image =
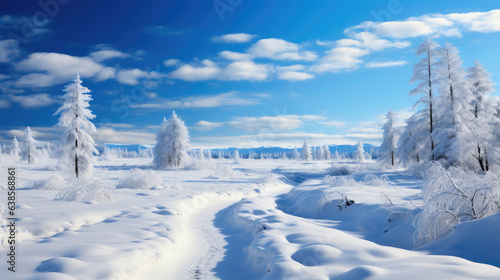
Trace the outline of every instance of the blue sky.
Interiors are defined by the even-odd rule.
[[[313,144],[352,144],[361,139],[364,143],[380,144],[384,114],[392,108],[403,119],[411,115],[411,108],[417,97],[408,97],[413,66],[419,59],[415,54],[415,47],[428,35],[442,45],[447,40],[459,48],[465,67],[470,67],[476,58],[493,74],[492,79],[498,83],[500,68],[498,47],[500,40],[500,12],[497,1],[417,1],[401,0],[367,1],[276,1],[221,0],[211,1],[100,1],[52,0],[41,6],[35,1],[10,1],[3,3],[0,18],[0,142],[9,142],[15,136],[21,136],[25,126],[31,126],[37,139],[44,141],[57,141],[60,136],[54,125],[58,119],[52,115],[60,105],[62,90],[77,72],[92,93],[91,109],[97,117],[94,121],[99,131],[95,137],[97,143],[154,144],[156,131],[164,116],[169,116],[173,109],[187,123],[193,147],[299,146],[306,138]]]

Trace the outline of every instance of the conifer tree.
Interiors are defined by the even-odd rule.
[[[305,140],[303,146],[301,150],[301,159],[307,161],[313,160],[312,159],[312,154],[311,149],[307,141],[308,140]]]
[[[157,142],[156,146],[154,148],[154,165],[158,168],[177,167],[188,163],[190,158],[187,152],[190,148],[188,131],[183,121],[177,117],[174,111],[168,120],[164,119],[156,138]]]
[[[95,147],[95,143],[90,134],[96,132],[96,128],[90,120],[96,117],[88,108],[90,100],[92,100],[89,89],[83,86],[79,75],[77,74],[73,82],[65,87],[64,91],[67,93],[62,96],[64,101],[62,106],[56,111],[54,115],[60,115],[57,125],[64,129],[61,146],[61,157],[58,164],[63,168],[67,169],[76,178],[88,178],[92,177],[93,167],[96,163],[94,154],[99,154]]]

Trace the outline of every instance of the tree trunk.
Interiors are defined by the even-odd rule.
[[[391,151],[391,156],[392,166],[394,166],[394,151]]]
[[[75,153],[75,168],[76,178],[78,178],[78,157],[76,151]],[[79,141],[75,140],[75,145],[77,149],[78,147],[78,142]]]
[[[477,159],[479,163],[481,169],[484,173],[486,171],[483,160],[483,157],[481,155],[481,150],[479,145],[477,145],[478,154]]]

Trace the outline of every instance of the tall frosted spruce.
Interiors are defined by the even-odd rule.
[[[302,148],[300,153],[302,161],[303,160],[308,161],[312,160],[312,153],[311,148],[308,143],[306,139],[305,141]]]
[[[176,167],[181,166],[189,162],[190,158],[187,152],[190,148],[188,131],[183,121],[177,117],[174,111],[168,120],[164,119],[156,138],[157,142],[156,146],[154,148],[154,165],[158,168]]]
[[[64,88],[65,93],[62,97],[64,101],[62,106],[58,109],[54,115],[60,115],[57,125],[64,129],[63,136],[61,140],[61,156],[59,160],[59,165],[66,170],[76,178],[89,178],[92,176],[93,166],[96,162],[94,156],[98,151],[94,148],[95,142],[89,133],[93,133],[97,131],[94,125],[90,120],[96,117],[88,108],[90,100],[92,100],[89,89],[83,86],[79,75],[77,74],[73,82]]]
[[[30,164],[35,163],[41,155],[39,150],[38,150],[36,145],[37,143],[32,134],[30,127],[26,127],[25,133],[22,139],[23,147],[22,153],[23,159],[27,161],[29,165]]]
[[[437,69],[438,80],[440,85],[439,109],[437,112],[439,119],[439,128],[433,132],[435,141],[437,142],[433,153],[436,159],[446,159],[448,165],[455,166],[461,166],[465,168],[473,169],[475,165],[473,157],[473,153],[475,140],[472,132],[474,117],[472,110],[472,102],[474,97],[469,88],[465,79],[465,72],[463,68],[458,49],[451,44],[447,42],[443,48],[439,49],[439,61]]]
[[[395,164],[395,157],[397,146],[398,139],[398,135],[395,130],[395,113],[391,110],[386,114],[387,120],[386,124],[383,127],[383,141],[380,147],[380,153],[381,155],[379,159],[385,163],[390,163],[393,167]]]
[[[476,60],[473,67],[469,68],[467,71],[467,81],[474,98],[472,102],[474,118],[473,135],[477,143],[477,149],[474,156],[478,163],[482,171],[488,171],[490,163],[489,157],[494,147],[492,144],[495,131],[494,127],[497,125],[498,121],[495,117],[496,111],[488,94],[494,91],[493,84],[490,78],[491,74]]]
[[[414,106],[418,106],[420,104],[424,104],[425,108],[417,114],[422,120],[427,119],[428,125],[428,131],[427,138],[430,145],[430,154],[434,160],[433,151],[435,147],[435,143],[433,138],[435,119],[434,109],[435,103],[436,77],[435,69],[438,55],[436,48],[440,46],[434,42],[429,38],[428,38],[418,46],[416,53],[418,56],[425,55],[414,67],[413,77],[411,78],[410,83],[419,82],[416,88],[410,91],[410,95],[422,94],[422,97],[418,100]]]

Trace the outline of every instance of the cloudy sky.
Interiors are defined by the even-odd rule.
[[[43,0],[39,1],[4,1],[0,14],[0,142],[10,142],[12,137],[22,135],[25,126],[31,126],[38,141],[57,141],[60,136],[54,125],[58,118],[52,115],[60,105],[62,90],[78,72],[92,93],[91,107],[99,133],[95,137],[97,143],[153,144],[158,124],[174,110],[188,125],[194,147],[245,147],[269,145],[294,146],[307,139],[314,144],[352,144],[361,139],[364,143],[380,144],[385,113],[392,108],[403,119],[411,115],[411,108],[417,97],[408,97],[413,66],[419,59],[415,54],[415,47],[428,35],[441,44],[447,41],[459,47],[465,67],[470,67],[476,58],[493,74],[493,81],[497,82],[500,74],[500,5],[494,0],[472,1],[459,0],[431,1],[400,0],[316,1],[225,0],[205,1],[151,1]]]

